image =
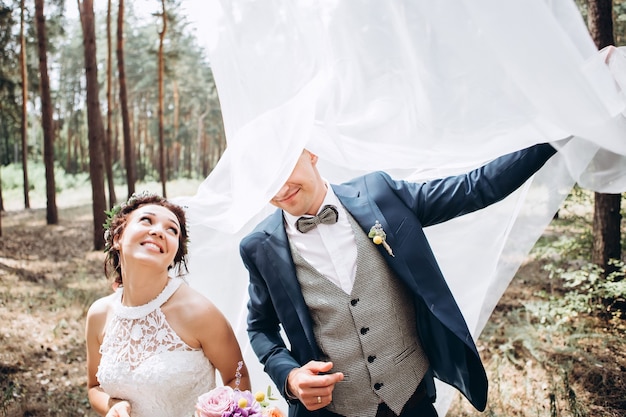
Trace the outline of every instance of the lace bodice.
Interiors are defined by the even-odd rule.
[[[102,356],[97,375],[98,380],[103,390],[113,397],[129,400],[132,405],[132,417],[188,417],[193,415],[195,403],[199,395],[215,387],[215,369],[201,349],[193,349],[184,342],[169,325],[160,307],[173,295],[183,281],[178,278],[171,278],[165,288],[157,298],[144,305],[136,307],[124,307],[121,302],[123,289],[118,289],[114,296],[114,316],[107,325],[100,351]]]

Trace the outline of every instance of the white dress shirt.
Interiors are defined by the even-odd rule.
[[[346,293],[350,295],[356,274],[356,267],[357,249],[353,231],[345,210],[330,186],[326,181],[327,192],[320,209],[326,205],[334,205],[338,212],[338,220],[336,224],[321,224],[306,233],[302,233],[297,230],[295,224],[300,216],[294,216],[286,212],[282,212],[286,223],[286,231],[289,238],[307,262]]]

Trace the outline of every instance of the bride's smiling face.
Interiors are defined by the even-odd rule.
[[[137,261],[161,267],[165,270],[172,264],[179,248],[181,227],[175,214],[163,206],[150,204],[139,207],[129,215],[125,227],[120,237],[116,242],[120,252],[122,263]]]

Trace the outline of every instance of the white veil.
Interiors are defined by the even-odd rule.
[[[206,24],[212,28],[210,57],[221,103],[228,146],[217,167],[199,188],[197,194],[177,201],[187,206],[190,228],[190,283],[211,298],[230,320],[243,347],[255,390],[264,390],[269,381],[249,347],[246,334],[247,275],[239,257],[238,241],[272,209],[267,203],[289,175],[303,146],[319,154],[321,175],[336,183],[371,170],[384,169],[397,178],[420,180],[463,172],[502,154],[542,142],[553,142],[561,151],[523,187],[500,204],[426,230],[438,260],[476,339],[517,269],[575,182],[596,191],[617,193],[626,191],[626,123],[622,114],[625,104],[618,82],[595,47],[573,0],[482,0],[430,1],[370,0],[350,1],[328,0],[212,0],[207,5]],[[437,407],[444,416],[452,398],[450,387],[439,384]],[[625,72],[624,59],[619,49],[610,56],[618,74]]]

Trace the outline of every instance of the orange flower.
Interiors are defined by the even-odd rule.
[[[263,410],[263,415],[267,417],[285,417],[283,413],[279,408],[275,407],[268,407],[264,409]]]

